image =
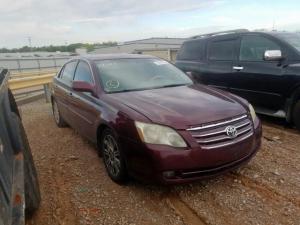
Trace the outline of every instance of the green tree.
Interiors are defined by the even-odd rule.
[[[94,50],[95,48],[104,47],[113,46],[117,45],[117,42],[108,41],[110,42],[96,43],[91,44],[87,43],[75,43],[67,45],[55,46],[54,45],[38,47],[34,47],[30,48],[29,46],[24,46],[20,48],[14,48],[10,49],[4,48],[0,48],[0,53],[7,53],[26,52],[45,51],[50,52],[54,52],[58,51],[63,52],[70,52],[74,53],[77,48],[86,48],[88,52],[90,52]]]

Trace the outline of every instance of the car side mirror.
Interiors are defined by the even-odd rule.
[[[283,59],[283,58],[281,50],[266,50],[264,54],[264,60],[267,61],[279,61]]]
[[[82,92],[86,92],[90,93],[94,96],[96,96],[95,87],[89,83],[84,81],[73,81],[72,84],[72,89],[75,91]]]

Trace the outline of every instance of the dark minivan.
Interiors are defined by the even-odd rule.
[[[250,32],[246,30],[233,30],[197,36],[191,38],[183,44],[177,56],[176,65],[185,72],[190,72],[194,79],[198,82],[226,90],[245,98],[253,104],[258,113],[284,118],[289,122],[293,122],[299,130],[300,128],[300,33],[276,32]]]
[[[0,68],[0,225],[25,225],[25,215],[30,217],[39,207],[41,199],[37,173],[31,152],[31,150],[17,105],[13,95],[9,88],[8,81],[10,78],[9,70]]]

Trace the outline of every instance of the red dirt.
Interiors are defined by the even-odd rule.
[[[164,224],[208,225],[265,224],[300,225],[300,133],[292,129],[286,128],[275,121],[263,120],[264,135],[262,147],[255,158],[246,166],[236,171],[209,181],[196,182],[191,184],[167,187],[141,184],[135,180],[124,186],[120,186],[112,182],[106,174],[102,159],[98,158],[95,147],[77,134],[70,128],[57,128],[52,117],[50,105],[41,101],[21,107],[23,119],[38,171],[42,196],[42,206],[32,219],[28,220],[27,224],[45,225],[108,224],[134,224],[141,225]]]

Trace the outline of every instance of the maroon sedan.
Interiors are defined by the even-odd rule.
[[[119,183],[125,181],[128,175],[146,181],[157,181],[163,183],[180,183],[210,177],[238,167],[248,162],[255,154],[261,144],[261,125],[251,105],[245,100],[234,95],[195,83],[184,73],[171,64],[161,59],[150,56],[123,54],[121,55],[99,55],[82,57],[68,61],[54,79],[54,86],[52,98],[53,114],[58,127],[69,125],[98,146],[99,155],[103,156],[104,164],[111,179]]]

